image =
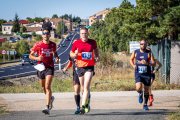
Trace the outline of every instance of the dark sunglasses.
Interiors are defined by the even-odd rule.
[[[42,32],[43,35],[49,35],[51,33],[47,32]]]
[[[146,43],[140,43],[140,45],[146,45]]]

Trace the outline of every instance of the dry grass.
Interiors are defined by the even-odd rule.
[[[133,69],[130,67],[129,62],[129,56],[124,55],[120,54],[116,54],[114,59],[114,57],[110,55],[106,56],[104,56],[104,61],[97,64],[95,68],[96,73],[91,83],[91,90],[94,91],[124,91],[135,90],[134,73]],[[30,85],[23,85],[3,86],[5,85],[0,86],[0,93],[25,93],[32,92],[30,93],[42,92],[42,90],[40,87],[39,82],[35,82]],[[61,77],[54,78],[52,88],[53,88],[53,92],[71,92],[73,91],[72,78],[65,78]],[[159,81],[161,80],[156,80],[153,84],[153,90],[161,89],[162,90],[167,89],[165,90],[174,89],[180,89],[180,86],[174,84],[168,85],[161,82]]]
[[[6,106],[2,105],[0,105],[0,115],[8,113]]]
[[[168,120],[180,120],[180,108],[178,111],[173,113],[168,116]]]

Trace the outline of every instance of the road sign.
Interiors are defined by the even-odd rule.
[[[2,50],[1,54],[2,52],[2,54],[6,54],[6,50]]]
[[[135,50],[140,48],[140,43],[136,41],[130,41],[129,43],[130,49],[130,53],[131,53]]]
[[[6,54],[11,55],[16,55],[18,53],[15,51],[6,51]]]

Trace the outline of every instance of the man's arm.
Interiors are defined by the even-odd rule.
[[[59,63],[60,59],[56,51],[55,50],[54,55],[56,63]]]
[[[76,52],[70,51],[70,57],[74,59],[78,56],[78,50],[78,49],[74,51]]]
[[[63,68],[63,72],[68,71],[66,70],[70,68],[71,66],[72,68],[72,61],[69,60],[67,65]]]
[[[156,58],[155,62],[157,63],[154,63],[158,65],[158,67],[152,72],[154,73],[158,71],[162,66],[162,65]]]
[[[99,51],[97,47],[94,51],[95,55],[95,58],[96,62],[99,61]]]
[[[151,59],[150,57],[151,65],[154,66],[155,65],[155,61],[153,53],[151,51],[151,56],[150,54]],[[150,64],[150,63],[149,62],[149,64]]]
[[[130,63],[133,68],[134,68],[135,70],[136,66],[134,62],[135,57],[135,53],[134,51],[131,55],[130,59]]]
[[[32,51],[31,51],[29,55],[29,57],[31,60],[42,61],[43,57],[44,56],[40,56],[42,55],[36,57],[34,54],[36,52]]]

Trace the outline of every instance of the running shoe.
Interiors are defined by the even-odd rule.
[[[53,103],[55,98],[54,96],[51,96],[51,99],[49,107],[50,111],[53,107]]]
[[[91,112],[90,111],[90,105],[88,104],[86,105],[84,111],[85,109],[85,113]]]
[[[153,103],[151,102],[149,102],[149,107],[153,106]]]
[[[153,102],[154,100],[153,95],[150,95],[149,98],[149,102]]]
[[[149,109],[147,105],[144,105],[143,108],[143,110],[148,111]]]
[[[139,95],[138,100],[141,105],[143,102],[143,93],[139,93]]]
[[[46,108],[43,110],[42,111],[45,115],[49,115],[50,113],[50,109]]]
[[[152,106],[153,105],[153,101],[154,101],[153,95],[150,95],[149,98],[149,106]]]
[[[80,108],[81,107],[77,107],[77,108],[74,114],[80,114],[81,113]]]
[[[83,105],[80,111],[80,114],[84,114],[85,112],[85,106]]]

